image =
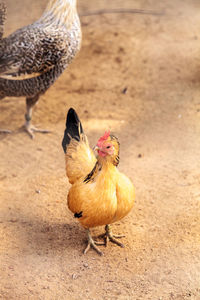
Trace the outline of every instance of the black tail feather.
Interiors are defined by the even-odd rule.
[[[68,145],[70,142],[71,138],[73,138],[77,140],[78,141],[80,141],[80,133],[83,133],[83,130],[82,125],[77,114],[73,108],[70,108],[67,115],[66,124],[66,128],[64,132],[64,136],[62,142],[62,146],[65,153]]]

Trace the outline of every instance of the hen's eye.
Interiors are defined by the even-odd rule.
[[[108,146],[106,148],[108,149],[112,146]]]

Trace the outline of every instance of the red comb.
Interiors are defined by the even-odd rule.
[[[110,131],[105,131],[104,135],[101,137],[99,139],[97,144],[101,143],[106,140],[107,140],[110,135]]]

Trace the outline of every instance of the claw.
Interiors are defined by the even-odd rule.
[[[7,134],[12,132],[12,131],[4,129],[0,129],[0,133],[4,133]]]
[[[123,235],[113,235],[111,230],[108,224],[107,226],[106,224],[105,229],[105,233],[100,235],[101,236],[97,236],[100,238],[104,238],[105,242],[105,244],[103,245],[107,246],[108,240],[113,243],[114,243],[123,248],[124,248],[124,245],[116,240],[116,239],[126,237]]]
[[[99,248],[95,245],[104,245],[104,243],[100,242],[98,242],[94,240],[93,239],[90,233],[90,231],[88,228],[87,232],[88,236],[88,242],[87,246],[84,251],[84,255],[85,254],[90,250],[88,249],[93,248],[101,257],[103,254],[103,252],[99,250]]]
[[[36,128],[34,125],[30,125],[32,124],[26,122],[24,126],[25,131],[27,132],[32,139],[34,138],[34,134],[32,133],[36,132],[45,133],[50,133],[50,132],[49,130],[41,129]]]

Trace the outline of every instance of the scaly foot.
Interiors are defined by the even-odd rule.
[[[84,251],[84,255],[85,254],[90,250],[88,249],[93,248],[101,257],[103,254],[103,252],[99,250],[99,248],[95,245],[104,245],[104,243],[100,242],[98,242],[94,240],[93,239],[90,233],[90,231],[88,228],[87,232],[88,236],[88,242],[87,246]]]
[[[11,133],[12,131],[4,129],[0,129],[0,133],[6,133],[4,134]]]
[[[26,122],[23,128],[25,129],[25,130],[33,140],[34,136],[34,132],[46,133],[50,133],[50,132],[49,130],[41,129],[36,128],[35,126],[30,124],[31,123]]]
[[[105,246],[107,246],[108,240],[112,242],[113,243],[114,243],[123,248],[124,248],[124,245],[116,240],[118,238],[122,238],[126,236],[122,235],[113,235],[111,230],[108,224],[107,226],[106,224],[105,229],[105,233],[97,237],[102,238],[104,238],[105,242]]]

